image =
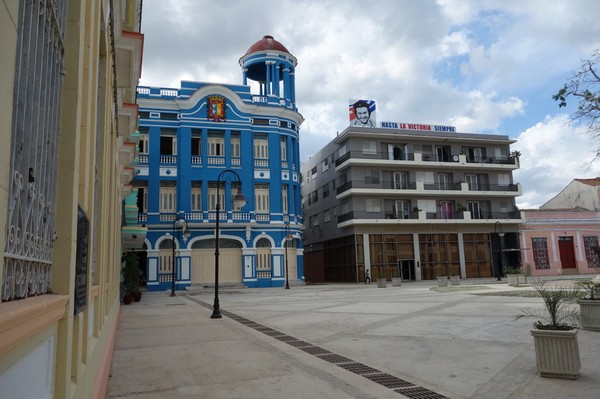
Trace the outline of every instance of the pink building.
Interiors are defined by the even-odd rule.
[[[524,222],[520,227],[520,234],[522,253],[522,265],[525,270],[529,269],[531,276],[580,275],[600,273],[600,248],[599,244],[600,230],[600,178],[592,179],[575,179],[556,196],[536,210],[523,210],[522,214]]]

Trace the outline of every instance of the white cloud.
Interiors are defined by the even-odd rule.
[[[568,124],[570,118],[564,114],[552,117],[548,116],[544,121],[538,123],[520,134],[512,148],[521,152],[520,163],[520,169],[514,173],[516,182],[522,184],[523,196],[517,198],[517,203],[520,208],[537,208],[560,192],[569,182],[576,178],[587,178],[600,176],[600,163],[592,163],[595,155],[595,151],[584,127],[573,127]]]
[[[301,127],[300,151],[302,161],[314,154],[348,125],[347,102],[349,98],[365,98],[377,100],[377,120],[448,124],[457,126],[460,132],[500,132],[519,139],[514,148],[521,148],[523,166],[515,179],[523,184],[524,195],[518,199],[521,206],[537,206],[553,196],[573,178],[600,174],[597,169],[586,170],[585,159],[591,158],[590,142],[578,129],[566,126],[566,116],[551,116],[561,112],[550,96],[598,45],[600,4],[597,0],[505,0],[445,0],[413,1],[379,0],[375,2],[348,0],[342,3],[331,0],[231,0],[226,6],[219,2],[203,2],[202,6],[191,0],[144,0],[142,30],[145,36],[141,84],[179,88],[180,80],[241,84],[242,71],[237,61],[255,41],[270,33],[298,59],[296,74],[297,104],[306,121]]]
[[[468,32],[464,31],[457,31],[446,35],[442,41],[441,46],[441,52],[444,57],[450,57],[458,55],[463,55],[469,53],[470,48],[471,44],[470,40],[468,36]]]

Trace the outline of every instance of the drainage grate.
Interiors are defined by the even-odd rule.
[[[354,361],[352,360],[337,354],[325,354],[323,355],[318,355],[320,358],[334,364],[343,363],[353,363]]]
[[[411,387],[403,389],[395,389],[394,391],[411,399],[448,399],[447,397],[424,388],[415,386],[416,387]]]
[[[293,341],[285,342],[288,344],[295,347],[299,348],[313,346],[313,345],[307,342],[299,340],[295,340]]]
[[[369,379],[384,386],[388,388],[395,388],[414,387],[415,385],[406,381],[386,373],[380,373],[374,374],[365,375],[365,378]]]
[[[310,354],[315,355],[327,354],[331,354],[332,353],[322,348],[315,346],[308,346],[310,347],[305,347],[299,348],[302,350]]]
[[[283,335],[281,336],[276,336],[272,337],[274,338],[281,341],[286,342],[298,341],[297,338],[287,335]]]
[[[268,331],[263,331],[264,334],[274,337],[277,336],[281,336],[286,335],[281,332],[272,329]]]
[[[256,330],[260,332],[272,331],[276,331],[271,328],[266,326],[262,326],[258,327],[252,327]]]
[[[378,373],[381,373],[381,371],[357,362],[352,362],[354,363],[344,363],[337,365],[356,374],[362,375]]]

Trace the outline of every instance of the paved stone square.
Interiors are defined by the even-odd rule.
[[[490,280],[478,280],[438,289],[433,282],[407,282],[398,287],[377,288],[376,284],[335,284],[266,289],[220,289],[220,301],[224,319],[210,319],[214,293],[212,289],[184,292],[173,298],[166,293],[145,293],[141,303],[122,307],[108,398],[163,398],[396,398],[407,397],[431,399],[442,398],[597,398],[600,384],[600,333],[579,331],[582,365],[580,379],[571,381],[542,378],[537,375],[532,337],[529,332],[533,320],[512,320],[523,306],[538,306],[542,300],[534,297],[500,294],[525,292],[531,288],[516,288]],[[555,284],[570,284],[563,279]]]

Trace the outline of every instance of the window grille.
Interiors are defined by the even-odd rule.
[[[550,269],[550,266],[548,254],[547,242],[545,237],[533,237],[532,240],[533,253],[535,268],[538,269]]]
[[[20,2],[12,119],[10,181],[7,211],[6,240],[3,271],[2,302],[47,293],[51,285],[53,243],[55,231],[56,183],[61,97],[63,80],[64,42],[66,0],[47,0],[41,1]]]

